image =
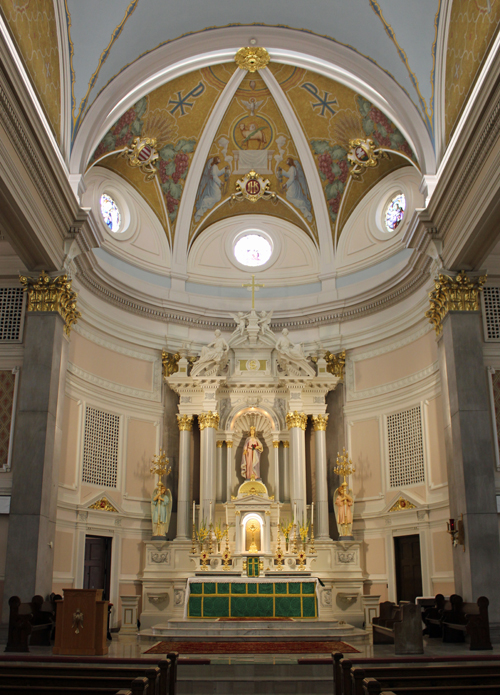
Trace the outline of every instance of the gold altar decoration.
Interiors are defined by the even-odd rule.
[[[179,353],[172,354],[164,350],[162,351],[162,355],[163,377],[169,377],[178,371],[178,363],[181,357]]]
[[[333,375],[340,378],[340,379],[344,379],[345,373],[345,369],[346,353],[344,349],[343,351],[337,354],[333,354],[329,352],[325,352],[324,358],[327,363],[327,371]]]
[[[225,532],[226,540],[225,549],[222,555],[223,563],[223,570],[227,571],[230,569],[231,561],[231,554],[229,548],[228,535],[229,537],[229,527],[226,523],[226,528]]]
[[[219,413],[217,412],[208,411],[208,412],[199,413],[198,418],[199,429],[202,430],[206,428],[212,428],[217,429],[219,424]]]
[[[252,295],[252,307],[251,305],[252,311],[255,307],[255,290],[260,288],[264,288],[266,286],[263,284],[256,284],[255,281],[255,276],[256,275],[252,274],[252,279],[251,283],[242,284],[242,287],[251,289]]]
[[[441,273],[435,280],[434,288],[429,294],[430,308],[425,315],[433,325],[437,336],[442,332],[442,322],[449,311],[468,311],[472,312],[479,311],[479,295],[487,278],[487,274],[471,278],[462,270],[455,278]]]
[[[217,541],[217,552],[219,553],[221,549],[221,542],[224,537],[228,534],[228,528],[226,525],[226,529],[222,529],[222,528],[219,521],[216,526],[215,525],[213,531]]]
[[[20,275],[19,279],[28,295],[27,312],[58,312],[65,322],[64,332],[69,335],[72,327],[82,315],[76,308],[77,293],[71,289],[72,282],[65,274],[52,278],[42,270],[38,278]]]
[[[329,416],[328,414],[322,415],[320,414],[312,416],[312,422],[314,431],[326,431]]]
[[[193,425],[193,416],[187,415],[181,415],[177,414],[177,422],[179,431],[192,431]]]
[[[252,169],[240,179],[237,180],[235,186],[236,192],[231,196],[231,200],[240,202],[244,200],[254,203],[261,199],[266,200],[270,200],[277,205],[278,199],[276,193],[272,192],[270,188],[270,181],[262,176]]]
[[[389,159],[389,154],[377,146],[373,140],[369,138],[356,138],[349,140],[349,151],[347,155],[347,159],[350,165],[350,173],[353,179],[357,181],[361,180],[364,169],[375,167],[383,157]]]
[[[256,480],[253,473],[251,479],[246,481],[241,484],[239,488],[237,497],[255,495],[268,497],[268,491],[266,486],[261,480]]]
[[[110,512],[118,513],[118,511],[110,501],[104,496],[99,500],[98,500],[88,507],[88,509],[99,510]]]
[[[416,505],[412,504],[409,500],[405,500],[401,495],[399,498],[392,506],[389,510],[389,512],[403,511],[412,509],[416,509]]]
[[[293,538],[292,552],[293,554],[297,554],[298,550],[297,542],[298,538],[297,529],[297,523],[293,523],[293,529],[294,533]]]
[[[200,554],[200,558],[201,564],[200,566],[201,570],[207,571],[208,569],[207,562],[208,564],[209,559],[209,555],[206,551],[202,551]]]
[[[309,524],[306,523],[304,526],[299,526],[299,533],[302,541],[303,547],[303,551],[306,552],[306,543],[309,532]]]
[[[268,52],[265,48],[259,47],[244,47],[239,49],[235,56],[235,61],[239,68],[246,70],[251,73],[253,73],[267,66],[271,60]]]
[[[165,452],[166,451],[160,450],[159,454],[153,457],[152,462],[150,469],[151,474],[155,475],[156,474],[160,480],[162,476],[170,474],[172,470]]]
[[[158,143],[156,137],[146,137],[140,136],[135,138],[131,145],[122,151],[122,156],[128,160],[128,164],[133,167],[139,167],[141,171],[145,174],[145,181],[149,181],[153,180],[157,172],[156,163],[160,156],[157,151]]]
[[[289,522],[287,520],[283,520],[285,521],[281,523],[281,531],[283,534],[285,538],[285,548],[286,552],[288,552],[289,546],[289,540],[290,534],[293,528],[293,520]]]
[[[283,562],[284,556],[283,552],[281,548],[281,541],[280,526],[278,522],[277,538],[276,553],[275,551],[276,569],[281,572],[283,568]]]
[[[299,413],[296,411],[287,413],[286,418],[287,429],[296,428],[300,428],[303,430],[305,430],[307,426],[307,415],[304,413]]]
[[[306,570],[306,557],[307,559],[306,552],[303,550],[298,553],[297,559],[298,561],[298,567],[299,571],[303,571]]]
[[[315,545],[314,540],[315,542],[314,535],[314,524],[312,516],[311,519],[311,523],[310,544],[309,552],[313,555],[316,554]]]
[[[248,552],[255,553],[260,552],[255,542],[255,534],[260,528],[259,524],[255,520],[251,520],[247,525],[247,529],[251,532],[251,542],[249,547]]]
[[[203,553],[203,548],[205,541],[208,536],[210,532],[208,528],[206,527],[203,521],[199,526],[197,530],[195,530],[196,537],[198,541],[200,548],[200,554]]]
[[[348,518],[347,509],[347,501],[346,496],[349,492],[347,480],[348,476],[355,472],[355,468],[344,446],[342,455],[337,454],[336,466],[333,471],[344,478],[339,490],[341,489],[344,499],[344,519]],[[349,530],[350,522],[345,521],[342,525],[342,532],[344,536],[350,536]]]

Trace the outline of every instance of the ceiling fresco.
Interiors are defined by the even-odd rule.
[[[478,73],[489,46],[498,29],[500,18],[500,0],[455,0],[452,7],[449,27],[446,60],[445,104],[445,126],[446,142],[449,142],[453,129],[457,122],[470,90]]]
[[[204,223],[213,211],[236,192],[238,180],[252,170],[270,182],[270,190],[289,204],[301,220],[306,222],[317,240],[316,228],[308,184],[294,143],[284,119],[275,101],[259,73],[247,73],[235,94],[220,123],[201,176],[193,212],[190,238],[194,235],[199,224]],[[302,75],[295,68],[283,66],[278,75],[280,81],[293,84],[300,82]],[[260,200],[254,203],[254,213],[259,210]],[[232,214],[228,206],[227,214]]]
[[[0,0],[0,8],[7,22],[15,41],[24,60],[25,65],[45,111],[48,120],[58,141],[60,137],[61,99],[61,89],[58,39],[53,0]]]
[[[124,177],[140,192],[156,212],[173,244],[177,212],[191,161],[208,118],[225,85],[223,71],[219,82],[207,78],[208,69],[190,73],[165,84],[140,100],[120,117],[102,139],[92,156],[88,166],[98,163]],[[133,166],[122,156],[125,149],[130,148],[136,138],[155,138],[158,158],[153,169],[153,175],[139,166]]]

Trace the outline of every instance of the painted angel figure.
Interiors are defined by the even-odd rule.
[[[260,459],[263,448],[262,444],[259,439],[255,436],[256,428],[253,426],[250,427],[250,435],[246,440],[244,445],[241,466],[241,470],[242,474],[246,480],[251,480],[252,476],[256,479],[260,479]]]
[[[224,183],[228,180],[230,173],[228,165],[219,170],[220,158],[216,156],[209,160],[206,165],[201,179],[196,200],[196,212],[194,218],[195,222],[198,222],[208,210],[212,209],[222,199],[222,189],[223,183],[220,177],[224,175]]]
[[[166,537],[169,527],[172,509],[172,492],[164,486],[160,481],[155,488],[152,495],[151,506],[153,537]]]
[[[312,223],[311,203],[309,197],[309,191],[306,179],[301,164],[290,156],[286,162],[289,171],[285,171],[280,167],[277,168],[277,177],[280,182],[285,178],[289,179],[283,183],[283,190],[286,190],[286,197],[289,202],[301,211],[305,218]]]

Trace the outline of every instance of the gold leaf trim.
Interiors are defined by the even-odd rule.
[[[92,509],[97,510],[118,513],[118,511],[110,501],[104,496],[99,500],[98,500],[88,507],[88,509]]]
[[[178,371],[178,363],[181,357],[179,353],[170,354],[166,351],[162,351],[162,355],[163,377],[169,377]]]
[[[193,425],[193,416],[187,415],[181,415],[177,414],[177,422],[179,431],[192,431]]]
[[[253,73],[267,66],[271,60],[268,52],[265,48],[259,47],[244,47],[239,49],[235,56],[235,61],[239,68]]]
[[[199,429],[202,430],[209,427],[217,429],[219,424],[219,416],[218,412],[209,411],[209,412],[200,413],[198,416]]]
[[[303,430],[305,430],[307,426],[307,415],[304,413],[299,413],[296,411],[287,413],[286,418],[287,429],[296,428],[300,428]]]
[[[415,505],[408,500],[400,496],[399,498],[393,505],[389,510],[389,512],[404,511],[412,509],[416,509],[416,505]]]
[[[342,379],[344,378],[345,374],[345,370],[346,354],[345,350],[337,354],[328,353],[330,352],[325,353],[324,358],[327,363],[327,371],[333,375]]]
[[[454,277],[441,274],[435,280],[434,288],[429,294],[430,308],[425,315],[433,325],[437,336],[442,332],[442,322],[449,311],[467,311],[472,312],[479,311],[479,295],[487,278],[487,275],[470,278],[464,270]]]
[[[320,414],[318,415],[312,416],[312,420],[314,431],[326,431],[329,415],[327,414],[324,415]]]
[[[27,311],[32,312],[59,312],[65,323],[64,332],[69,335],[72,327],[82,315],[76,308],[77,293],[71,289],[72,282],[66,274],[52,278],[43,270],[38,278],[21,275],[19,279],[28,295],[28,302]]]

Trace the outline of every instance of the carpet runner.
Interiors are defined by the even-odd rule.
[[[275,642],[200,642],[178,641],[160,641],[143,653],[148,654],[165,654],[176,651],[182,654],[301,654],[305,653],[312,654],[330,654],[334,652],[351,653],[359,653],[359,650],[344,642],[338,641],[297,641]]]

